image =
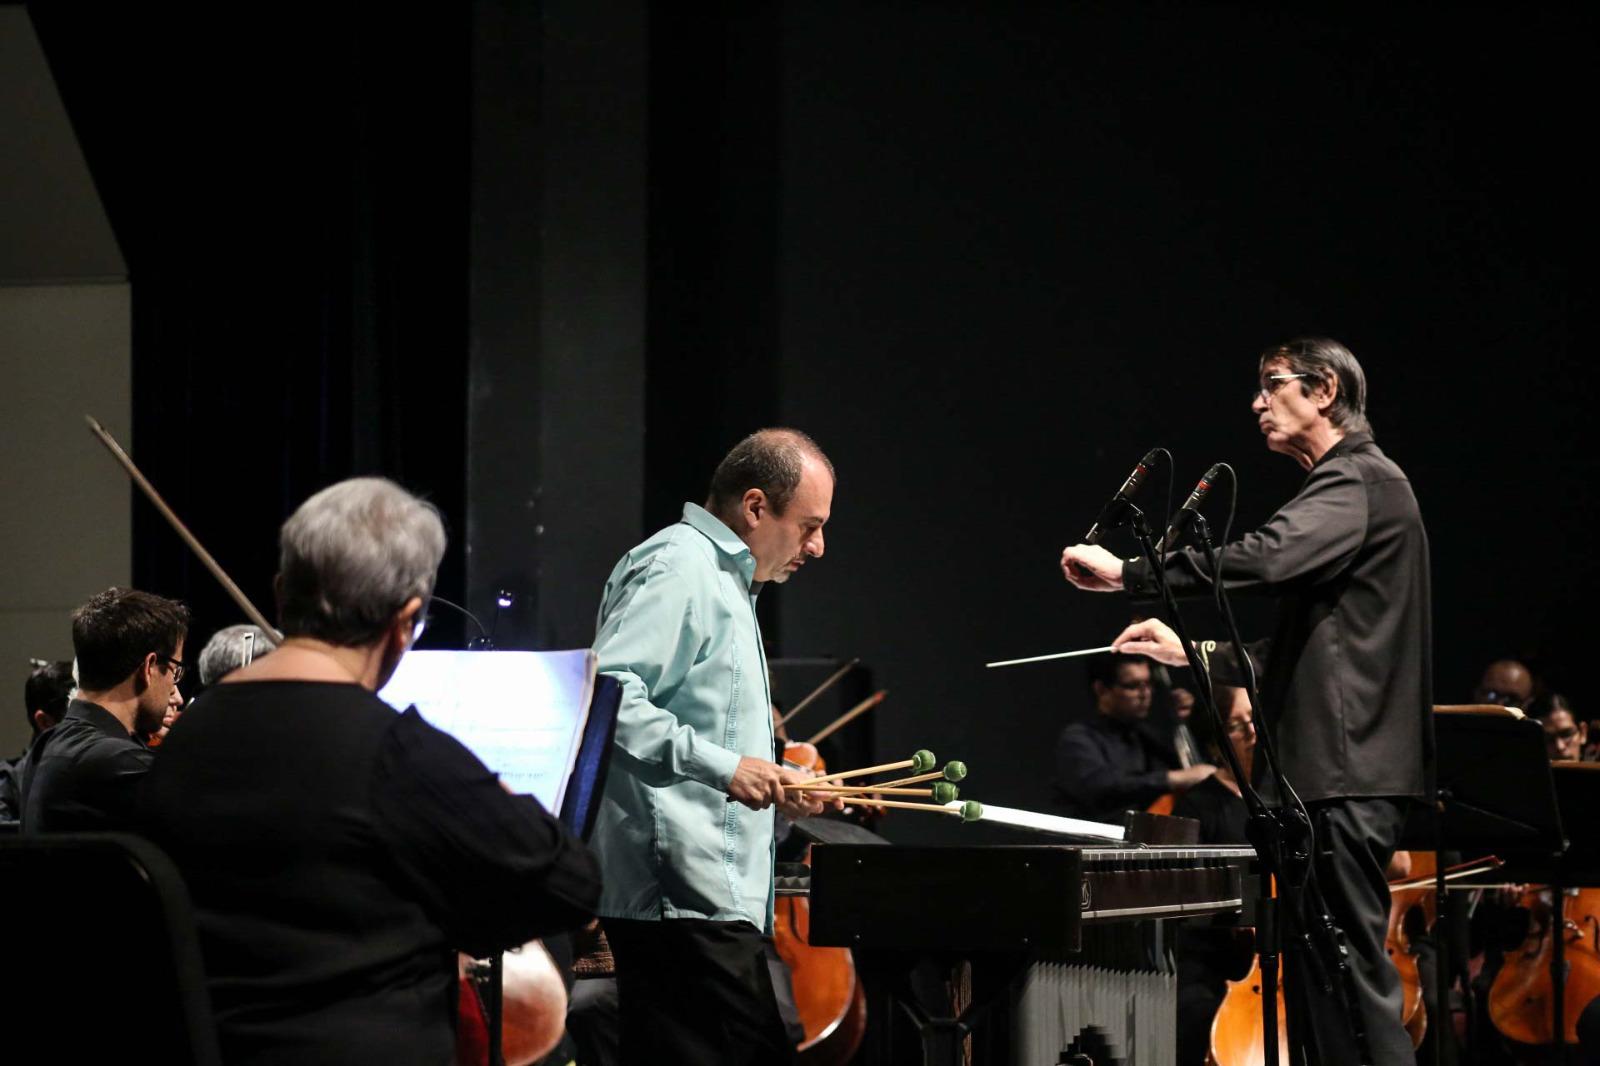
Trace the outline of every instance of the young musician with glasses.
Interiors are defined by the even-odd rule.
[[[1143,657],[1104,655],[1091,660],[1089,671],[1096,712],[1092,718],[1068,725],[1057,742],[1056,789],[1071,816],[1119,825],[1126,809],[1143,809],[1160,796],[1192,787],[1216,771],[1209,762],[1182,769],[1169,737],[1158,734],[1147,721],[1152,703],[1151,664]]]
[[[22,767],[22,831],[109,831],[129,828],[135,819],[134,791],[155,758],[143,739],[159,730],[171,704],[180,700],[177,687],[184,676],[183,647],[190,617],[185,605],[139,590],[112,588],[102,592],[74,612],[71,626],[81,688],[60,722],[34,739]]]

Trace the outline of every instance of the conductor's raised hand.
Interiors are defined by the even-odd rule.
[[[1066,579],[1079,589],[1097,592],[1109,592],[1120,591],[1123,587],[1123,561],[1099,545],[1078,544],[1064,549],[1061,559],[1061,568]]]
[[[728,796],[754,810],[761,810],[784,800],[783,782],[785,769],[775,763],[748,756],[742,756],[727,788]]]
[[[1169,666],[1187,666],[1187,660],[1182,642],[1174,631],[1162,621],[1153,618],[1131,624],[1112,641],[1111,648],[1120,654],[1145,656]]]

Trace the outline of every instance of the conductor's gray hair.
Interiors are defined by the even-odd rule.
[[[202,686],[209,686],[244,665],[245,636],[250,635],[252,661],[270,653],[276,646],[271,637],[255,625],[246,623],[227,627],[215,632],[198,656],[198,670]]]
[[[340,646],[363,646],[375,642],[411,597],[430,598],[447,539],[438,509],[384,478],[352,478],[324,489],[306,500],[281,527],[278,585],[280,626],[286,636],[308,636]]]

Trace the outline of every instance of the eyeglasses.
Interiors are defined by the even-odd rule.
[[[1270,375],[1264,379],[1252,396],[1252,404],[1257,397],[1269,404],[1273,394],[1280,388],[1282,384],[1290,380],[1314,378],[1318,375],[1308,373],[1284,373]]]
[[[157,661],[166,664],[171,672],[173,684],[176,685],[180,683],[185,675],[187,666],[183,661],[169,656],[158,656]]]
[[[1254,724],[1252,719],[1243,719],[1245,720],[1231,721],[1227,724],[1226,730],[1229,736],[1243,736],[1254,731]]]
[[[1553,741],[1567,741],[1575,738],[1578,734],[1578,730],[1576,726],[1570,726],[1554,731],[1547,730],[1546,735],[1547,739]]]

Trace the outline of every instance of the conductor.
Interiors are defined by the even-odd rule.
[[[1320,996],[1312,1010],[1303,968],[1286,970],[1289,1008],[1311,1044],[1312,1062],[1399,1066],[1415,1061],[1401,1022],[1401,987],[1383,946],[1390,898],[1383,874],[1396,845],[1407,801],[1425,795],[1425,764],[1431,760],[1431,652],[1428,542],[1415,496],[1404,472],[1377,447],[1365,414],[1367,386],[1361,366],[1347,347],[1327,338],[1304,338],[1262,352],[1251,407],[1269,449],[1294,459],[1308,474],[1299,491],[1258,529],[1222,547],[1219,554],[1228,590],[1272,596],[1278,605],[1272,637],[1246,647],[1261,679],[1259,717],[1265,719],[1277,744],[1284,774],[1308,806],[1315,837],[1312,874],[1333,919],[1349,940],[1351,1002]],[[1060,561],[1066,579],[1081,590],[1151,596],[1157,587],[1145,560],[1121,560],[1102,548],[1082,544],[1066,548]],[[1112,643],[1117,651],[1184,666],[1185,652],[1171,628],[1153,618],[1126,628]],[[1165,579],[1178,595],[1210,592],[1211,574],[1202,553],[1190,548],[1164,556]],[[1228,648],[1203,642],[1214,682],[1242,684],[1241,667]],[[1269,794],[1275,789],[1256,761],[1256,782]],[[1291,913],[1288,943],[1299,931]],[[1371,1058],[1361,1054],[1358,1027]]]

